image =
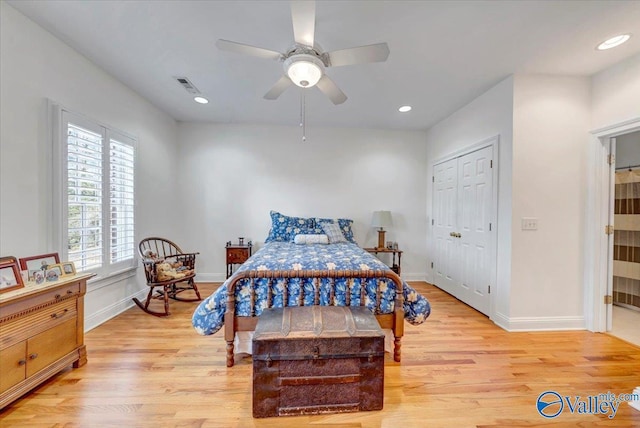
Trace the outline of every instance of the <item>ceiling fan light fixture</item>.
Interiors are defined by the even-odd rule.
[[[194,101],[201,104],[205,104],[209,103],[209,100],[207,98],[200,96],[196,96],[195,98],[194,96]]]
[[[295,85],[304,88],[309,88],[315,86],[323,75],[324,73],[324,65],[320,59],[312,55],[306,54],[298,54],[287,58],[284,62],[284,67],[287,75]]]
[[[618,46],[624,43],[630,39],[631,34],[621,34],[614,37],[608,39],[597,46],[597,50],[605,50],[613,48]]]

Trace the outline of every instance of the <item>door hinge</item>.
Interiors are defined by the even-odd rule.
[[[432,219],[432,223],[430,224],[434,225],[434,219]]]
[[[488,285],[488,294],[492,293],[491,292],[491,287],[492,286]]]
[[[614,226],[612,225],[609,225],[605,226],[605,234],[608,235],[612,235],[614,232]]]
[[[604,304],[612,304],[613,302],[613,300],[612,295],[605,295],[604,298]]]
[[[609,165],[613,165],[615,161],[615,155],[613,154],[609,154],[607,158],[607,161]]]
[[[490,160],[490,168],[494,167],[493,166],[493,160]]]
[[[490,222],[489,227],[489,231],[493,230],[492,229],[492,225]]]
[[[434,266],[434,264],[432,261],[431,263],[431,267],[433,270]]]
[[[435,182],[435,176],[432,176],[432,182]]]

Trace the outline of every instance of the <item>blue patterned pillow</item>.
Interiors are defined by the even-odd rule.
[[[271,211],[270,213],[272,224],[269,234],[265,241],[265,243],[277,241],[280,242],[294,242],[295,236],[299,234],[311,234],[315,233],[315,219],[311,218],[311,219],[287,216],[275,211]]]
[[[343,234],[347,241],[352,243],[356,243],[353,233],[352,228],[353,220],[349,219],[337,219],[319,218],[315,218],[316,226],[316,233],[323,233],[322,223],[335,223],[337,222]]]

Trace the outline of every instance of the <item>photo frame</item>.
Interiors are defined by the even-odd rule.
[[[45,277],[46,281],[57,281],[60,277],[64,276],[62,264],[58,263],[60,264],[49,265],[46,271]]]
[[[19,259],[20,265],[20,270],[27,270],[29,273],[29,279],[34,281],[34,271],[40,270],[46,273],[46,271],[49,265],[53,265],[61,263],[60,261],[58,253],[49,253],[45,254],[22,258]]]
[[[62,268],[62,276],[71,276],[76,274],[76,271],[74,262],[62,262],[60,264]]]
[[[37,284],[40,284],[44,282],[45,280],[45,271],[39,270],[35,271],[34,272],[34,273],[32,281],[33,281]]]
[[[0,258],[0,293],[2,293],[24,287],[24,285],[18,264],[18,260],[12,256]]]

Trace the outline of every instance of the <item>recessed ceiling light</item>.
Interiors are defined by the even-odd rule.
[[[206,104],[210,101],[208,99],[200,96],[196,96],[195,98],[194,96],[194,101],[201,104]]]
[[[405,105],[406,106],[402,106],[398,109],[399,111],[404,113],[405,112],[409,112],[412,108],[411,106]]]
[[[612,48],[620,45],[628,41],[631,36],[631,34],[622,34],[611,38],[599,44],[597,47],[598,50],[604,50]]]

